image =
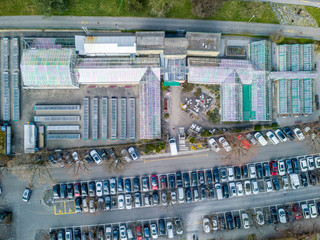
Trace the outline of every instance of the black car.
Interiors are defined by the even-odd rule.
[[[239,216],[235,216],[234,218],[235,226],[236,228],[240,229],[241,227],[241,221]]]
[[[65,184],[61,184],[60,187],[60,197],[62,198],[66,198],[67,196],[67,185]]]
[[[145,223],[147,224],[144,224],[144,229],[143,227],[144,231],[144,235],[145,239],[150,239],[150,233],[149,224]]]
[[[105,197],[105,210],[110,210],[111,208],[111,198],[109,195]]]
[[[235,166],[234,169],[235,174],[235,178],[236,180],[240,180],[241,178],[241,168],[239,166]]]
[[[210,185],[208,187],[209,191],[208,192],[208,197],[210,198],[214,198],[214,187]]]
[[[264,176],[266,177],[270,177],[271,175],[270,169],[270,165],[269,162],[264,162],[263,164],[263,168]]]
[[[271,214],[273,223],[275,224],[279,223],[279,221],[277,211],[275,207],[270,207]]]
[[[220,228],[220,230],[222,230],[226,229],[226,227],[225,218],[222,216],[221,215],[218,219],[219,224]]]
[[[74,196],[74,188],[72,183],[69,183],[67,186],[67,192],[68,198],[73,198]]]
[[[184,185],[184,187],[190,187],[190,177],[188,172],[184,172],[186,173],[183,173]]]
[[[222,187],[223,195],[225,198],[229,198],[229,189],[227,184],[223,184]]]
[[[81,197],[77,197],[75,200],[75,208],[77,213],[80,212],[82,212],[81,205],[82,201]]]
[[[320,213],[320,201],[319,203],[318,201],[317,206],[318,213]]]
[[[85,197],[88,196],[88,190],[87,183],[82,183],[81,186],[81,195]]]
[[[53,198],[56,199],[60,198],[60,185],[58,184],[56,185],[54,185],[53,188]]]
[[[105,151],[105,150],[102,149],[102,150],[98,152],[102,159],[104,160],[108,160],[107,155]]]
[[[205,186],[201,186],[200,192],[201,194],[201,200],[206,200],[207,198],[206,190]]]
[[[316,185],[317,181],[317,177],[315,173],[312,171],[308,171],[309,179],[310,184],[312,185]]]
[[[119,229],[116,225],[114,228],[113,226],[113,239],[115,240],[119,240]]]
[[[186,202],[190,203],[191,201],[192,203],[192,196],[191,189],[190,188],[186,188],[185,193],[186,191]]]
[[[226,215],[227,226],[229,230],[235,229],[234,228],[234,224],[231,212],[228,212],[224,215]]]
[[[90,164],[94,163],[94,161],[90,155],[91,154],[87,154],[85,157],[85,161],[86,160],[88,164]]]
[[[117,184],[118,182],[117,187],[118,185],[117,190],[119,192],[123,192],[124,188],[123,190],[123,179],[122,178],[118,178]]]
[[[182,187],[183,186],[182,179],[182,175],[180,171],[179,171],[177,172],[176,173],[176,177],[177,187]]]
[[[220,178],[219,169],[218,168],[214,168],[213,170],[213,174],[215,183],[219,183],[220,182]]]
[[[212,174],[211,170],[207,170],[206,173],[206,180],[208,184],[212,184],[213,182]]]
[[[289,174],[293,173],[293,168],[292,163],[290,159],[287,159],[285,160],[287,172]]]
[[[175,175],[174,174],[170,174],[169,177],[169,185],[170,189],[175,189],[176,187],[175,179]]]
[[[307,187],[308,186],[308,182],[306,173],[305,172],[301,172],[301,174],[300,174],[302,186]]]
[[[205,184],[205,179],[204,172],[202,171],[200,171],[198,172],[199,184]]]
[[[299,163],[297,158],[293,158],[291,159],[293,167],[293,172],[298,174],[300,171]]]
[[[272,219],[270,213],[266,213],[265,216],[265,223],[267,224],[271,224],[272,223]]]
[[[126,193],[130,193],[131,191],[131,179],[126,179],[125,182],[125,191]]]
[[[196,173],[195,171],[191,173],[191,178],[192,186],[195,187],[198,185],[197,176],[197,171]]]
[[[242,168],[242,174],[243,178],[248,178],[248,166],[247,165],[243,165]]]
[[[158,192],[157,191],[153,191],[153,197],[152,195],[153,201],[153,203],[156,207],[159,203],[159,199]]]
[[[283,131],[287,136],[290,140],[294,140],[295,136],[294,138],[294,135],[289,127],[285,127],[284,126]]]
[[[274,187],[275,190],[279,191],[280,189],[280,184],[278,179],[277,178],[273,178],[272,180]]]
[[[50,240],[57,240],[57,234],[55,230],[53,230],[49,233],[50,237]]]
[[[263,171],[261,163],[257,163],[256,166],[257,177],[260,179],[264,178],[263,177]]]
[[[91,181],[93,182],[89,182],[89,195],[90,197],[94,197],[95,195],[96,190],[96,186],[95,182]]]
[[[133,180],[133,190],[136,192],[140,191],[140,182],[139,177],[135,177]]]
[[[165,223],[164,219],[159,219],[158,223],[159,229],[160,236],[161,235],[165,235],[166,234],[166,230]]]
[[[222,182],[226,182],[227,180],[227,169],[225,168],[221,168],[220,171],[221,180]]]

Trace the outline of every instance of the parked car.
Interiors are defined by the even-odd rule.
[[[167,187],[167,176],[165,175],[161,175],[160,177],[160,181],[161,187],[162,189],[166,189]]]
[[[271,192],[273,189],[271,181],[268,177],[265,181],[266,185],[266,188],[267,192]]]
[[[263,171],[261,163],[257,163],[256,165],[256,169],[257,177],[260,179],[264,178],[263,177]]]
[[[25,188],[23,194],[22,195],[22,199],[24,202],[28,202],[30,200],[32,191],[30,188]]]
[[[312,171],[308,171],[309,181],[311,185],[316,185],[317,181],[317,178],[316,174]]]
[[[256,132],[254,135],[254,136],[261,145],[264,146],[268,144],[268,143],[265,138],[264,138],[260,132]]]
[[[242,135],[238,135],[238,137],[237,137],[243,147],[244,148],[248,150],[251,146],[249,142],[248,143],[247,139],[245,139]]]
[[[236,180],[240,180],[241,178],[241,168],[239,166],[235,166],[234,169],[235,174],[235,178]]]
[[[213,179],[211,170],[207,170],[205,174],[206,174],[206,180],[208,184],[212,184],[213,183]]]
[[[160,219],[158,220],[159,232],[160,236],[167,234],[166,233],[166,228],[164,219]]]
[[[289,174],[293,173],[293,168],[292,163],[290,159],[287,159],[285,160],[287,172]]]
[[[227,223],[227,228],[230,230],[234,229],[234,225],[233,218],[231,212],[228,212],[225,214]]]
[[[140,156],[138,152],[134,147],[130,147],[129,149],[128,147],[128,151],[131,156],[133,160],[137,160],[141,157]]]
[[[169,239],[174,238],[173,225],[171,221],[167,221],[166,224],[167,231],[167,235]]]
[[[256,179],[252,179],[251,182],[252,186],[252,190],[253,194],[258,194],[259,192],[258,183]]]
[[[111,198],[109,195],[105,197],[105,210],[110,210],[111,208]]]
[[[190,184],[194,187],[196,187],[198,185],[198,181],[197,172],[195,171],[194,170],[191,174],[191,183],[193,184]]]
[[[278,215],[277,211],[275,207],[270,207],[271,214],[273,223],[275,224],[279,223]]]
[[[81,188],[80,183],[75,183],[74,186],[74,196],[77,197],[81,196]]]
[[[305,137],[299,128],[295,128],[293,131],[298,139],[301,141],[305,139]]]
[[[103,194],[105,195],[109,195],[110,193],[110,187],[109,180],[104,180],[103,185]]]
[[[242,174],[243,178],[248,178],[248,166],[246,165],[244,165],[240,168],[242,168]]]
[[[118,208],[120,209],[124,209],[124,195],[123,194],[119,194],[118,197]]]
[[[120,178],[119,176],[117,183],[117,188],[118,186],[117,191],[119,192],[123,192],[124,190],[123,182],[123,178]]]
[[[223,167],[223,168],[220,169],[221,182],[226,182],[227,180],[227,169]]]
[[[301,158],[299,158],[300,166],[300,170],[303,172],[309,171],[308,170],[307,160],[303,157]]]
[[[283,208],[279,208],[278,211],[279,219],[280,223],[286,223],[287,222],[286,218],[286,214]]]
[[[100,165],[102,163],[102,159],[101,157],[96,150],[91,150],[90,152],[90,156],[93,158],[96,163],[96,164]]]
[[[190,187],[190,177],[189,172],[185,172],[183,173],[184,187]]]
[[[291,161],[292,161],[293,169],[294,173],[297,173],[297,175],[300,171],[299,163],[297,158],[292,158]]]
[[[228,181],[233,181],[234,179],[234,171],[233,166],[229,166],[227,167],[228,177]]]
[[[302,205],[301,203],[301,207],[303,215],[305,219],[309,219],[310,218],[310,214],[309,209],[307,205],[308,204],[303,203]]]
[[[286,171],[285,164],[284,160],[278,160],[278,171],[280,176],[282,176],[286,174]]]
[[[133,180],[133,190],[136,192],[140,191],[140,181],[139,177],[135,177]]]
[[[249,229],[250,227],[249,217],[247,213],[242,213],[241,216],[243,224],[244,229]]]
[[[65,198],[67,197],[67,185],[65,184],[61,184],[60,187],[60,197],[64,199]]]
[[[141,207],[141,196],[139,192],[136,192],[134,196],[135,202],[135,207],[137,208]]]
[[[286,142],[288,139],[280,129],[278,129],[274,131],[276,132],[275,133],[277,137],[278,137],[281,142]]]
[[[314,203],[309,203],[309,210],[311,218],[316,218],[318,215],[316,207]]]
[[[158,237],[158,228],[156,224],[154,223],[153,222],[150,226],[151,234],[152,239],[157,239]]]
[[[95,194],[96,190],[96,186],[95,182],[91,181],[93,182],[89,182],[89,195],[90,197],[94,197],[96,193]]]
[[[60,185],[58,184],[56,185],[54,185],[53,188],[53,199],[59,199],[60,197]]]
[[[94,199],[90,199],[89,202],[89,211],[90,213],[94,213],[96,209],[95,210]]]
[[[294,136],[290,128],[289,127],[285,127],[284,126],[283,131],[290,140],[294,140],[295,137]]]
[[[221,149],[215,139],[213,137],[208,140],[209,144],[211,147],[212,148],[213,148],[215,152],[219,152]]]
[[[256,213],[256,219],[258,224],[260,225],[264,225],[265,224],[264,217],[264,216],[261,210],[258,210]]]
[[[301,209],[300,205],[298,204],[294,204],[293,207],[293,211],[295,219],[298,220],[302,218]]]
[[[209,218],[205,217],[204,219],[203,217],[203,229],[205,233],[210,233],[211,229],[210,228],[210,223]]]
[[[304,172],[303,172],[300,174],[302,186],[307,187],[308,186],[308,182],[306,173]]]
[[[278,191],[280,190],[280,184],[278,178],[274,178],[272,179],[273,185],[275,190]]]
[[[149,191],[150,187],[149,189],[149,181],[148,177],[142,177],[142,191]]]
[[[230,145],[226,140],[224,137],[220,137],[218,140],[225,150],[226,152],[230,152],[232,149]]]
[[[256,145],[258,143],[254,137],[253,138],[252,134],[248,133],[246,136],[252,144],[252,145]]]
[[[251,184],[249,180],[245,180],[244,182],[245,192],[246,195],[251,195],[252,191],[251,193]]]
[[[216,216],[213,216],[212,219],[212,227],[214,231],[218,230],[218,221]]]
[[[151,183],[151,186],[152,190],[158,190],[158,179],[156,175],[154,174],[155,175],[151,175],[150,179]]]
[[[103,186],[101,181],[97,181],[96,184],[96,196],[101,197],[103,194],[102,188]]]
[[[214,168],[213,171],[213,175],[215,183],[221,182],[220,181],[220,176],[219,169],[218,168]]]
[[[75,208],[77,213],[82,211],[81,206],[81,204],[82,202],[80,197],[77,197],[75,200]]]
[[[271,161],[270,164],[271,174],[272,176],[276,176],[278,173],[278,169],[277,162],[275,161]]]
[[[307,160],[308,170],[314,170],[315,168],[315,164],[314,160],[312,156],[307,156],[306,158]]]
[[[174,174],[170,174],[169,177],[169,185],[170,189],[175,189],[176,187],[175,175]],[[212,175],[211,177],[211,182],[212,180]],[[209,172],[211,173],[210,169]],[[208,175],[207,176],[208,178]]]
[[[67,184],[67,194],[68,198],[73,198],[74,196],[74,188],[72,183],[68,183],[70,184]]]
[[[266,134],[267,138],[268,137],[272,144],[277,145],[279,142],[278,138],[276,137],[272,131],[268,131]]]
[[[320,168],[320,157],[319,156],[315,156],[314,159],[316,168]]]
[[[94,161],[90,155],[91,154],[86,154],[85,156],[85,160],[86,160],[88,164],[92,164]]]
[[[236,183],[237,195],[239,196],[243,196],[244,192],[242,182],[238,182]]]
[[[256,178],[256,169],[254,165],[255,164],[249,164],[248,166],[249,168],[250,178]]]
[[[80,162],[79,156],[77,152],[75,150],[72,154],[72,156],[74,160],[76,163]]]
[[[263,165],[263,169],[264,177],[270,177],[271,175],[270,167],[269,162],[264,162]]]
[[[116,178],[111,178],[110,181],[110,193],[112,194],[116,194],[117,192],[117,185]]]
[[[237,192],[235,183],[233,182],[229,182],[229,187],[231,194],[232,198],[233,197],[237,196]]]
[[[205,178],[204,171],[198,171],[198,178],[199,184],[205,184]]]

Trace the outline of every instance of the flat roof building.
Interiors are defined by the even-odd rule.
[[[195,32],[186,32],[186,37],[188,41],[187,54],[189,56],[199,56],[216,57],[220,52],[220,44],[221,34],[219,33],[215,33]]]
[[[163,31],[159,32],[136,32],[136,36],[137,52],[138,55],[160,54],[164,53],[164,45],[165,33],[166,32]]]
[[[37,144],[38,134],[36,125],[32,123],[28,123],[24,125],[24,153],[35,153],[37,149]]]

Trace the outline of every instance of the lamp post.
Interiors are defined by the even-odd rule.
[[[256,16],[254,15],[250,18],[249,22]]]

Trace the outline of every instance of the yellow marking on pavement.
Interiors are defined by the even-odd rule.
[[[286,32],[295,33],[295,31],[293,30],[285,30]]]
[[[185,156],[177,157],[168,158],[156,159],[148,160],[144,160],[144,163],[153,162],[160,161],[164,161],[177,159],[186,158],[186,157],[190,158],[199,157],[203,156],[208,157],[208,153],[200,155]]]
[[[301,0],[301,2],[309,2],[311,1]]]

